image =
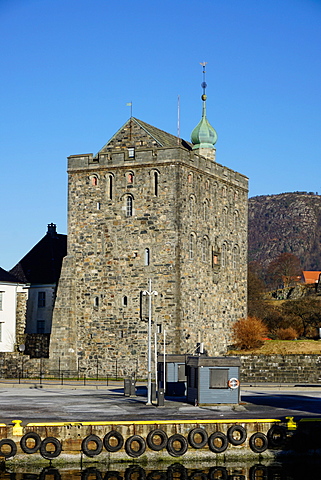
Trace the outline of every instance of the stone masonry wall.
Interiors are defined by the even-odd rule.
[[[275,383],[321,383],[321,355],[244,355],[240,357],[241,361],[241,382],[248,383],[264,383],[268,382]]]
[[[227,349],[232,323],[246,313],[247,217],[247,178],[183,148],[156,148],[153,141],[149,146],[154,148],[137,148],[134,158],[128,158],[126,151],[119,151],[119,145],[126,144],[126,130],[96,159],[91,156],[74,156],[69,159],[68,236],[68,254],[64,261],[56,299],[51,337],[50,356],[54,361],[59,357],[61,367],[70,370],[80,364],[82,369],[92,369],[96,359],[102,366],[118,359],[128,374],[139,371],[140,375],[146,373],[148,297],[141,294],[148,289],[148,280],[152,279],[152,289],[157,290],[158,296],[152,298],[152,313],[153,325],[158,325],[158,331],[166,329],[166,353],[192,353],[198,341],[203,341],[209,355],[223,354]],[[163,348],[160,334],[158,348]],[[142,143],[148,144],[143,134]]]

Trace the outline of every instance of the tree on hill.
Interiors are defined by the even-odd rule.
[[[264,295],[266,287],[264,282],[261,277],[262,273],[262,267],[256,262],[250,262],[248,266],[248,315],[251,317],[256,317],[262,319],[264,318],[266,311],[266,303],[264,300]]]
[[[321,300],[317,298],[306,297],[301,299],[285,301],[282,305],[282,312],[287,326],[291,326],[297,330],[303,337],[310,336],[315,337],[317,333],[317,329],[321,327]]]
[[[267,269],[266,278],[267,276],[267,283],[271,286],[276,287],[281,286],[288,287],[296,281],[298,276],[302,275],[302,270],[299,259],[296,255],[286,252],[284,252],[278,256],[278,257],[271,261]]]

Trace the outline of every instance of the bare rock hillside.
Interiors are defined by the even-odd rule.
[[[317,194],[304,192],[297,192],[253,197],[249,199],[249,261],[258,261],[264,268],[272,260],[284,252],[291,252],[300,258],[302,270],[321,270],[321,196]]]

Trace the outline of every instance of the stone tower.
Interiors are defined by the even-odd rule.
[[[192,133],[192,144],[132,117],[125,123],[97,154],[72,155],[68,159],[69,192],[68,197],[68,253],[64,260],[55,304],[50,349],[51,364],[59,360],[61,369],[94,372],[98,361],[101,373],[110,371],[116,358],[121,374],[146,373],[147,323],[148,309],[142,291],[148,289],[149,278],[159,295],[152,300],[153,327],[159,332],[166,328],[166,353],[193,353],[198,342],[204,342],[204,349],[211,355],[223,354],[231,340],[231,327],[234,321],[246,315],[247,241],[247,204],[248,182],[246,177],[215,162],[215,144],[217,136],[206,117],[206,97],[203,93],[203,112],[201,121]]]

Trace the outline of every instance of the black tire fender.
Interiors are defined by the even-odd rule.
[[[227,434],[228,441],[233,445],[235,446],[240,445],[244,443],[247,437],[247,433],[245,428],[243,426],[239,425],[233,425],[228,429]],[[240,437],[241,438],[234,438],[234,434],[235,432],[239,433]]]
[[[228,478],[228,473],[226,467],[222,467],[218,466],[216,467],[214,467],[210,468],[208,475],[209,480],[215,480],[218,478],[221,480],[227,480]],[[216,475],[219,474],[219,476]]]
[[[179,434],[174,434],[168,438],[167,446],[167,450],[170,455],[176,457],[177,457],[181,456],[185,454],[188,448],[188,443],[185,437]],[[179,449],[175,449],[174,446],[174,442],[179,442],[181,446]]]
[[[20,446],[24,453],[31,454],[32,454],[38,451],[40,447],[41,443],[41,439],[39,435],[35,432],[28,432],[21,438],[20,442]],[[35,446],[31,448],[27,446],[27,440],[30,439],[34,440],[35,444]]]
[[[228,445],[228,441],[227,437],[223,432],[217,431],[210,435],[210,436],[208,440],[208,445],[211,451],[215,453],[221,453],[225,451],[227,449]],[[221,441],[221,446],[216,446],[215,444],[215,440],[218,439]]]
[[[207,444],[208,440],[208,435],[205,429],[201,428],[194,428],[189,432],[188,437],[188,441],[191,447],[198,449],[202,448]],[[201,437],[201,441],[196,443],[195,438],[196,435],[198,435]]]
[[[200,470],[194,470],[196,471],[192,471],[189,477],[190,480],[207,480],[207,474],[203,472]]]
[[[159,451],[166,447],[167,446],[168,438],[167,434],[162,430],[160,429],[154,429],[148,433],[146,440],[147,446],[151,449],[155,451]],[[161,441],[161,443],[159,444],[155,444],[154,441],[154,437],[157,437],[156,436],[160,437]]]
[[[62,450],[62,446],[60,442],[57,438],[53,437],[47,437],[41,442],[40,447],[40,453],[42,457],[46,459],[50,459],[55,458],[59,456]],[[53,452],[49,452],[46,448],[48,444],[50,444],[54,445],[55,449]]]
[[[249,441],[249,445],[252,451],[256,453],[261,453],[265,451],[268,447],[268,440],[266,435],[260,432],[256,432],[250,437]],[[262,443],[258,445],[257,446],[257,441],[258,440]]]
[[[81,472],[81,480],[87,480],[94,475],[96,480],[102,480],[102,476],[101,471],[94,467],[89,467],[87,468]]]
[[[146,443],[144,439],[141,436],[137,435],[133,435],[128,438],[127,439],[125,443],[125,450],[128,455],[132,457],[136,458],[140,456],[145,452],[146,448]],[[139,450],[134,450],[132,447],[132,442],[137,442],[139,446]]]
[[[167,480],[167,477],[166,472],[159,470],[154,470],[147,474],[147,480]]]
[[[252,480],[267,480],[268,478],[268,467],[264,465],[258,464],[252,466],[249,471],[249,479]]]
[[[15,456],[17,452],[17,447],[14,441],[10,439],[2,439],[0,442],[0,456],[7,458],[5,459],[10,458]],[[3,452],[1,448],[5,445],[10,447],[10,451],[8,452]]]
[[[175,463],[171,465],[170,465],[167,470],[167,479],[170,480],[186,480],[188,479],[188,475],[186,467],[183,465],[179,463]]]
[[[125,480],[133,480],[133,473],[135,476],[134,478],[137,480],[144,480],[146,479],[146,475],[145,471],[142,467],[134,465],[135,466],[133,466],[126,468],[125,472],[124,477]]]
[[[49,476],[54,478],[54,480],[61,480],[61,475],[58,469],[51,467],[45,467],[41,472],[39,476],[39,480],[45,480],[46,476]]]
[[[269,445],[272,447],[281,447],[285,444],[286,440],[286,428],[280,425],[273,425],[269,430],[267,434],[268,442],[269,440]]]
[[[116,471],[107,471],[104,476],[103,480],[107,480],[112,479],[122,480],[123,477],[121,476],[120,472]]]
[[[81,445],[81,449],[84,454],[89,457],[93,457],[98,455],[101,453],[103,446],[103,442],[97,435],[91,434],[86,437],[83,440]],[[89,443],[92,442],[96,444],[96,448],[94,449],[90,449],[89,447]]]
[[[116,452],[121,449],[124,443],[124,441],[123,437],[121,433],[115,430],[111,430],[111,431],[107,433],[104,437],[103,442],[105,449],[110,452]],[[116,446],[111,445],[110,440],[111,438],[115,438],[118,442]]]

